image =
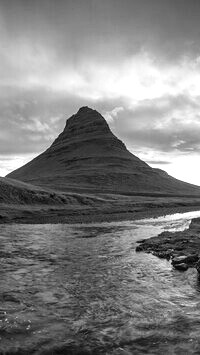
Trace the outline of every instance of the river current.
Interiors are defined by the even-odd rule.
[[[169,262],[149,254],[135,252],[136,240],[152,237],[165,230],[183,230],[189,226],[191,218],[200,216],[200,211],[144,220],[80,225],[0,225],[0,354],[105,354],[109,355],[148,354],[200,354],[200,287],[196,270],[191,268],[185,273],[174,270]]]

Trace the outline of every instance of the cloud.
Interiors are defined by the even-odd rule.
[[[141,81],[148,83],[156,79],[156,72],[162,71],[163,76],[170,66],[177,66],[185,60],[189,63],[198,60],[200,53],[199,20],[198,15],[200,8],[199,2],[195,0],[184,3],[180,0],[169,1],[159,0],[123,0],[106,0],[98,1],[94,0],[76,1],[37,0],[33,1],[27,0],[0,0],[0,11],[2,15],[0,19],[0,38],[1,42],[0,55],[0,71],[1,83],[24,86],[43,85],[56,88],[65,89],[71,87],[71,91],[81,86],[82,82],[89,81],[95,75],[96,85],[102,79],[105,85],[112,86],[113,92],[117,81],[125,89],[128,79],[124,78],[128,66],[131,83],[138,79],[134,69],[142,76]],[[113,77],[109,76],[109,71],[114,72]],[[106,82],[111,80],[112,84]]]
[[[100,100],[96,103],[91,99],[86,100],[78,96],[61,92],[55,92],[42,88],[36,88],[29,90],[16,87],[14,88],[6,87],[2,96],[0,93],[0,154],[20,155],[28,153],[32,154],[39,153],[48,148],[49,146],[57,136],[65,127],[66,120],[82,106],[87,105],[102,112],[107,111],[111,111],[115,107],[119,100]]]
[[[200,148],[199,138],[200,132],[200,102],[199,97],[191,97],[187,95],[180,95],[174,96],[168,95],[154,99],[143,100],[136,102],[130,106],[126,100],[118,98],[103,98],[95,101],[92,99],[88,100],[61,92],[57,93],[47,90],[35,88],[30,90],[15,89],[12,95],[0,97],[0,110],[1,114],[0,119],[0,150],[1,154],[11,154],[27,152],[32,153],[39,153],[48,147],[56,137],[64,128],[66,119],[69,117],[81,107],[86,104],[100,111],[108,120],[112,130],[118,136],[125,141],[129,149],[133,151],[144,148],[160,152],[172,152],[183,153],[198,152]]]
[[[155,155],[148,161],[170,161],[169,154],[192,154],[199,151],[200,118],[199,114],[200,70],[200,47],[199,24],[200,2],[196,0],[185,1],[179,0],[84,0],[33,0],[0,0],[0,153],[6,157],[27,154],[36,154],[47,148],[64,127],[66,119],[83,106],[88,105],[98,110],[105,116],[114,132],[122,139],[133,152],[150,151]]]
[[[35,155],[33,154],[24,154],[22,155],[0,155],[0,176],[4,176],[8,174],[10,172],[25,164],[29,161],[35,157]]]
[[[108,123],[113,122],[114,118],[118,116],[117,115],[119,112],[124,110],[125,109],[121,106],[119,107],[115,107],[113,110],[105,112],[104,117],[107,121]]]
[[[108,59],[117,60],[122,56],[132,55],[144,48],[148,49],[172,60],[185,54],[195,55],[200,52],[198,47],[199,39],[199,17],[200,5],[198,0],[183,1],[179,0],[123,0],[103,0],[99,1],[95,0],[66,0],[33,0],[1,0],[0,7],[4,20],[4,32],[11,38],[34,40],[33,44],[41,42],[42,46],[55,48],[60,59],[79,61],[79,57],[95,56]]]
[[[167,165],[172,163],[170,161],[156,160],[147,160],[145,161],[149,164],[156,165]]]
[[[119,135],[134,149],[134,147],[144,147],[155,150],[168,152],[172,151],[183,152],[200,151],[200,144],[199,140],[200,130],[200,108],[199,97],[191,97],[183,95],[173,96],[168,95],[157,99],[141,101],[132,108],[130,109],[126,109],[118,113],[112,125],[114,131]]]
[[[2,15],[0,19],[0,69],[1,91],[6,91],[7,85],[25,90],[41,89],[54,91],[55,95],[60,92],[90,100],[98,101],[102,99],[123,98],[130,102],[147,99],[151,99],[168,94],[176,95],[186,90],[198,94],[200,82],[199,68],[200,48],[198,12],[200,5],[196,0],[184,3],[179,0],[169,1],[155,0],[147,1],[125,0],[122,5],[121,0],[98,1],[94,0],[76,1],[69,0],[65,1],[46,0],[42,1],[18,0],[14,1],[6,0],[1,0],[0,7]]]

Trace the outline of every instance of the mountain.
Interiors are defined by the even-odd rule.
[[[8,177],[43,187],[51,188],[63,191],[94,192],[105,193],[146,194],[150,193],[163,194],[172,194],[200,195],[200,187],[182,182],[170,176],[162,170],[154,169],[134,155],[129,152],[123,142],[116,137],[111,131],[106,121],[100,113],[88,107],[81,107],[78,112],[69,118],[63,131],[48,149],[27,164],[9,174]]]

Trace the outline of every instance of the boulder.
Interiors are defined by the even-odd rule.
[[[184,263],[187,257],[184,255],[180,255],[182,256],[175,256],[172,260],[172,264],[173,266],[179,264],[183,263],[183,261]]]
[[[181,264],[176,264],[175,263],[174,268],[180,271],[185,271],[190,267],[185,263],[179,263]]]
[[[199,274],[200,274],[200,259],[199,259],[196,265],[196,268]]]
[[[184,263],[187,264],[191,264],[196,263],[199,259],[199,258],[198,254],[191,254],[189,255],[185,255],[174,257],[172,260],[172,264],[173,266]]]
[[[144,251],[144,249],[143,245],[138,245],[135,250],[137,251],[135,252],[140,252]]]
[[[199,255],[197,254],[191,254],[187,256],[187,261],[186,259],[187,263],[194,263],[198,262],[199,258]]]
[[[167,250],[167,251],[152,252],[154,253],[152,254],[160,258],[164,258],[168,260],[169,260],[171,256],[171,252]]]

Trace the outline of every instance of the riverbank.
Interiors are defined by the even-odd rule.
[[[172,265],[177,269],[184,271],[191,267],[196,267],[199,272],[200,270],[200,264],[199,260],[200,252],[200,218],[194,218],[190,224],[189,229],[183,231],[175,232],[171,232],[167,231],[163,232],[157,236],[150,238],[146,240],[138,241],[139,245],[135,248],[137,252],[142,252],[151,253],[156,256],[160,258],[171,259]]]
[[[155,204],[148,203],[144,204],[127,206],[123,205],[119,206],[108,205],[101,207],[76,206],[72,207],[54,206],[49,207],[44,205],[43,206],[1,205],[0,210],[1,210],[0,217],[0,224],[54,224],[66,224],[89,223],[124,221],[131,220],[131,221],[149,218],[155,218],[162,216],[178,213],[196,211],[200,210],[200,204],[194,205],[182,206],[174,202],[174,207],[170,202],[170,206],[159,206]]]

